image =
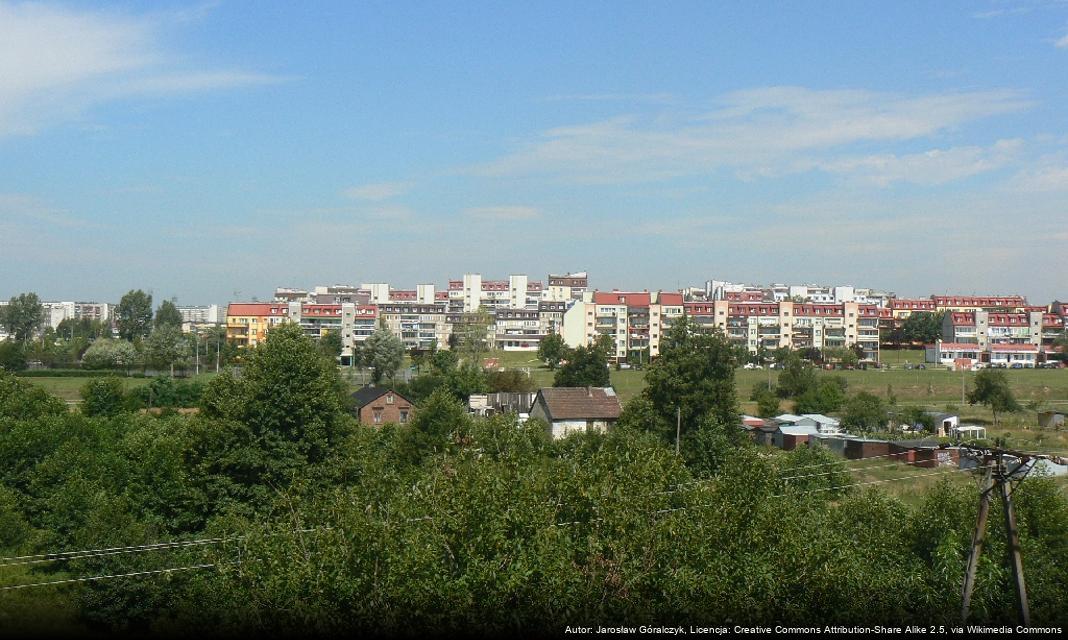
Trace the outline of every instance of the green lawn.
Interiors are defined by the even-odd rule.
[[[21,379],[41,387],[50,393],[69,403],[81,403],[80,390],[88,381],[102,378],[96,377],[26,377]],[[148,384],[152,378],[128,378],[119,376],[122,380],[126,391]],[[199,381],[206,382],[216,375],[215,372],[201,374],[191,378]]]

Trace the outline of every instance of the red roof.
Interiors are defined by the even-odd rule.
[[[889,305],[891,309],[898,309],[934,311],[936,307],[935,301],[930,299],[906,299],[890,298]]]
[[[614,291],[612,292],[595,292],[594,297],[594,304],[601,305],[624,305],[630,307],[649,307],[651,296],[649,292],[624,292]]]
[[[779,303],[754,303],[750,304],[740,303],[731,303],[728,309],[728,315],[733,316],[779,316]]]
[[[679,306],[683,306],[683,295],[680,293],[659,293],[659,304],[664,305]]]
[[[342,308],[341,305],[312,304],[306,304],[302,306],[302,315],[323,316],[340,316]]]
[[[940,307],[953,306],[994,307],[1020,307],[1027,306],[1026,299],[1021,296],[939,296],[935,295],[930,298]]]
[[[688,315],[710,315],[714,313],[714,304],[711,302],[684,302],[684,312]]]
[[[843,306],[831,304],[794,304],[794,312],[795,316],[833,317],[839,317],[843,315]]]
[[[227,316],[255,316],[259,317],[274,316],[284,316],[288,315],[288,305],[285,303],[229,303],[227,310]]]

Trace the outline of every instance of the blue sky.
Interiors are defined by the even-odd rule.
[[[672,289],[714,278],[750,282],[823,282],[887,288],[902,294],[1020,292],[1039,303],[1068,295],[1068,2],[477,2],[221,2],[13,3],[0,0],[0,297],[32,289],[48,299],[116,299],[133,287],[191,304],[269,296],[274,287],[388,281],[399,288],[476,271],[487,277],[587,269],[597,287]]]

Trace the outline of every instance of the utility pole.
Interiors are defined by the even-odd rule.
[[[1013,490],[1012,481],[1022,482],[1033,467],[1033,462],[1043,458],[1058,464],[1067,464],[1068,460],[1056,456],[1031,454],[998,448],[983,448],[965,445],[961,450],[977,461],[984,472],[978,513],[962,591],[962,621],[966,623],[969,613],[970,603],[974,590],[979,559],[983,546],[990,505],[991,494],[996,490],[1000,493],[1006,528],[1008,559],[1014,583],[1019,623],[1029,627],[1029,612],[1022,560],[1022,553],[1012,497]],[[1010,471],[1007,467],[1005,457],[1016,458],[1020,462]]]
[[[678,455],[680,452],[681,421],[681,405],[677,405],[677,419],[676,442],[676,454]]]

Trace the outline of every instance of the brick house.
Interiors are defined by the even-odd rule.
[[[378,427],[388,423],[404,424],[410,421],[414,408],[413,403],[390,388],[366,385],[352,394],[355,412],[361,423],[370,426]]]

